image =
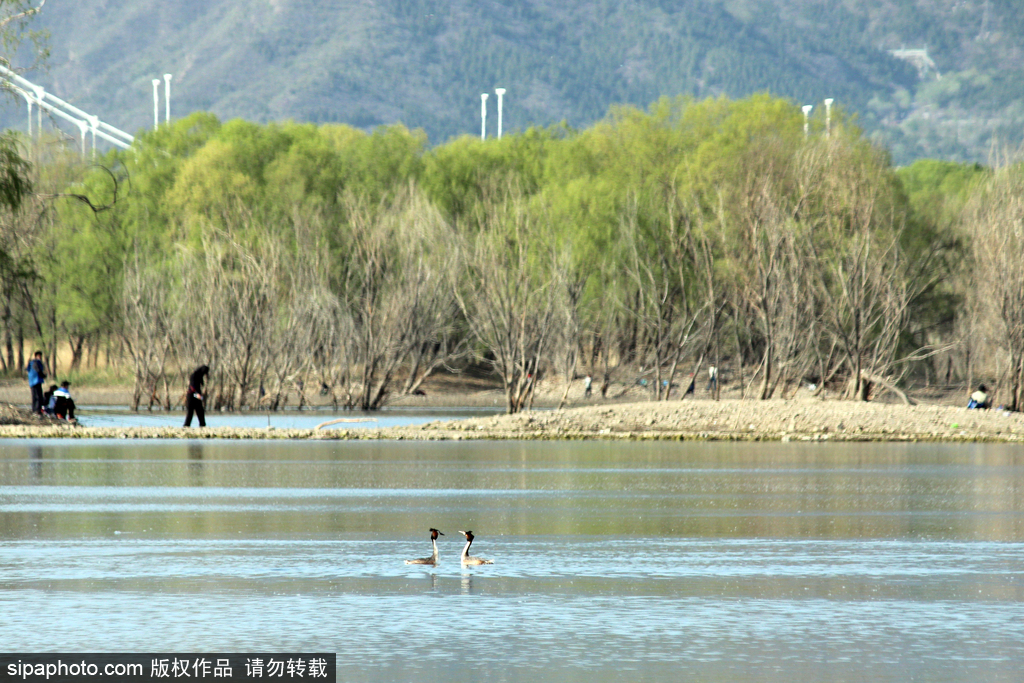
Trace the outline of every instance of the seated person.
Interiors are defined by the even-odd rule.
[[[986,409],[990,408],[990,400],[986,392],[986,387],[983,383],[971,396],[967,407],[970,409]]]
[[[70,421],[74,420],[75,403],[71,396],[69,389],[70,383],[64,380],[61,385],[54,393],[51,400],[53,405],[53,413],[56,417]]]
[[[53,414],[53,394],[58,389],[58,385],[52,383],[47,392],[44,393],[43,398],[42,409],[44,413],[51,415]]]

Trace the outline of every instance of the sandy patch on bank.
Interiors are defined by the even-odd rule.
[[[993,410],[983,411],[951,406],[910,406],[894,404],[806,400],[789,401],[705,400],[685,400],[586,407],[560,411],[539,412],[471,419],[447,424],[429,424],[418,428],[429,433],[457,433],[468,439],[481,434],[486,438],[609,438],[743,440],[938,441],[1024,441],[1024,414]]]

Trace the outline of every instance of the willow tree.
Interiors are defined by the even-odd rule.
[[[30,258],[21,253],[19,246],[25,245],[24,219],[16,215],[23,201],[32,192],[33,186],[30,175],[31,167],[22,155],[21,143],[17,135],[9,131],[0,135],[0,295],[2,299],[2,313],[5,353],[2,363],[6,370],[15,364],[12,329],[22,323],[14,319],[14,311],[20,302],[15,301],[25,285],[31,281],[35,268]],[[22,0],[0,0],[0,64],[8,68],[12,67],[11,60],[26,39],[33,43],[33,55],[38,62],[47,56],[41,33],[29,31],[29,23],[45,4],[45,0],[30,1]],[[13,97],[13,93],[3,80],[1,87],[8,90],[7,94]],[[25,364],[20,359],[16,364],[20,367]]]

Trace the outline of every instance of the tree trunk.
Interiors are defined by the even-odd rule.
[[[86,338],[84,335],[80,335],[69,339],[69,346],[72,352],[72,359],[69,368],[69,372],[73,372],[79,368],[81,362],[83,346]]]
[[[763,362],[763,376],[758,396],[759,400],[767,400],[771,396],[770,391],[772,374],[773,370],[771,357],[772,351],[771,344],[767,342]]]
[[[871,374],[865,373],[863,379],[866,380],[861,386],[868,387],[870,382],[875,383],[899,397],[905,405],[917,405],[917,402],[910,397],[904,392],[880,376]],[[867,400],[865,397],[861,400]]]

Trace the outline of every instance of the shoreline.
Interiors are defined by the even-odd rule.
[[[825,401],[808,398],[803,399],[759,401],[733,399],[627,403],[608,403],[572,408],[496,415],[387,428],[334,426],[326,429],[135,427],[84,427],[64,424],[0,425],[0,439],[127,439],[332,440],[453,441],[476,440],[660,440],[693,441],[864,442],[1024,443],[1024,414],[995,410],[971,410],[955,406]]]

